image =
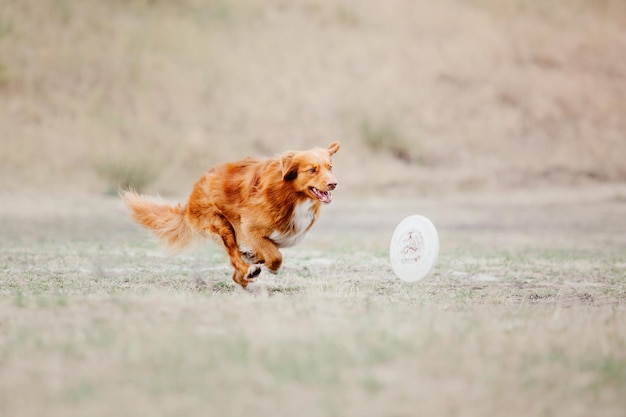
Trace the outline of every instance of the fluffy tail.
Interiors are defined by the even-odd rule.
[[[132,219],[136,222],[151,230],[168,252],[174,254],[178,253],[192,244],[199,235],[186,221],[186,206],[182,204],[175,206],[170,206],[162,200],[139,194],[131,190],[121,191],[121,197],[128,208]]]

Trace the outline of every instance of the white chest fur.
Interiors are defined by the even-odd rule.
[[[310,200],[306,200],[297,205],[294,210],[293,215],[289,229],[285,232],[273,231],[269,238],[280,248],[293,246],[300,242],[303,239],[308,228],[314,220],[314,213],[313,208],[314,202]]]

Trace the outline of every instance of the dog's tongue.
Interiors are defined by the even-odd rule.
[[[326,191],[320,191],[320,201],[323,201],[321,202],[329,204],[332,200],[332,195],[330,192]]]
[[[322,203],[326,203],[327,204],[331,202],[332,200],[332,195],[330,192],[326,191],[322,191],[317,189],[313,189],[313,191],[316,196]]]

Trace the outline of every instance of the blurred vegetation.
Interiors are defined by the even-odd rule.
[[[397,159],[406,163],[411,163],[417,161],[417,154],[419,147],[416,140],[410,140],[397,123],[395,123],[388,117],[381,120],[373,120],[370,118],[364,118],[361,123],[359,129],[359,133],[367,147],[374,151],[388,152]]]
[[[45,187],[62,184],[80,190],[97,190],[139,175],[123,163],[89,165],[96,155],[125,155],[130,142],[135,156],[149,154],[167,163],[168,174],[147,182],[164,193],[177,192],[211,165],[247,156],[270,155],[289,149],[325,146],[330,138],[343,141],[337,165],[345,189],[376,190],[405,177],[402,186],[421,188],[430,177],[441,188],[472,184],[511,186],[548,183],[571,185],[587,181],[625,181],[626,118],[626,2],[615,0],[447,0],[432,3],[425,0],[363,1],[334,0],[19,0],[0,3],[0,188]]]
[[[108,184],[107,194],[116,196],[120,189],[133,189],[139,192],[144,191],[147,186],[154,182],[158,178],[161,167],[153,161],[147,158],[133,159],[135,160],[125,159],[118,159],[102,161],[96,164],[96,171],[101,178]]]
[[[4,19],[0,14],[0,43],[2,43],[10,34],[13,28],[13,21],[10,19]],[[0,53],[0,86],[1,86],[8,82],[9,76],[7,70],[7,65],[3,62],[3,57]]]

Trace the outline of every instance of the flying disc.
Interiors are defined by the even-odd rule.
[[[433,270],[437,260],[439,252],[439,239],[437,231],[432,222],[426,217],[419,215],[413,215],[406,218],[398,224],[393,234],[390,245],[390,259],[393,270],[400,279],[406,282],[416,282],[425,278],[431,274]]]

